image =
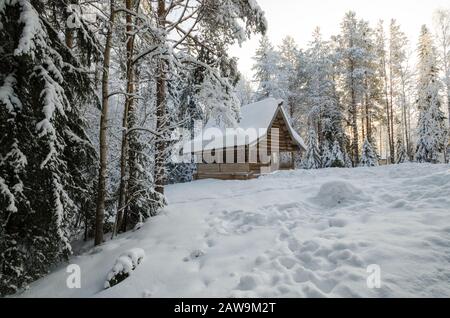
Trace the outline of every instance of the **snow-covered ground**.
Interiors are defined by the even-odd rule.
[[[207,180],[167,187],[167,193],[170,204],[161,215],[150,220],[140,229],[72,258],[70,262],[81,266],[81,289],[67,289],[66,284],[66,264],[61,266],[48,276],[35,283],[21,296],[32,297],[289,297],[450,297],[450,165],[405,165],[373,168],[286,171],[249,181],[221,181]],[[121,254],[133,248],[142,248],[147,256],[128,279],[112,288],[103,290],[106,276]],[[381,267],[381,289],[367,288],[367,265],[376,264]]]

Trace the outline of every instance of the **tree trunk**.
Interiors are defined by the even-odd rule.
[[[447,91],[447,98],[448,116],[449,125],[448,138],[446,143],[444,146],[445,162],[448,163],[449,163],[450,158],[448,156],[448,152],[450,149],[450,79],[447,79],[446,87]],[[448,74],[447,77],[449,76]]]
[[[317,127],[318,143],[319,147],[321,147],[324,137],[323,139],[322,125],[322,121],[321,116],[319,113],[319,117],[317,121]]]
[[[103,244],[103,229],[105,208],[106,186],[107,160],[107,130],[109,101],[109,75],[113,28],[115,17],[115,13],[114,0],[110,0],[110,16],[103,57],[102,92],[102,107],[100,123],[100,135],[99,139],[100,149],[100,162],[98,182],[95,230],[95,245]]]
[[[394,120],[393,107],[393,103],[391,99],[390,106],[390,147],[390,151],[391,163],[395,163],[395,150],[394,131]]]
[[[156,95],[156,100],[157,104],[156,109],[156,131],[161,134],[162,138],[164,139],[165,135],[165,128],[167,124],[166,107],[166,63],[161,57],[158,62]],[[155,191],[156,191],[164,196],[165,175],[166,153],[166,140],[161,140],[157,140],[156,144],[155,163],[155,168],[154,172],[155,176]],[[164,0],[158,0],[158,16],[161,27],[164,27],[164,19],[166,12]]]
[[[450,162],[450,158],[448,155],[450,151],[450,87],[447,88],[448,93],[447,96],[448,112],[449,122],[449,126],[447,142],[445,145],[444,151],[445,155],[445,162],[448,163]]]
[[[392,63],[390,60],[389,73],[390,74],[389,79],[390,86],[389,95],[390,100],[389,107],[389,114],[390,120],[389,133],[390,137],[389,141],[390,149],[390,154],[391,164],[395,164],[395,152],[394,131],[394,124],[393,103],[393,80]]]
[[[448,114],[449,114],[448,118],[449,124],[449,129],[450,127],[450,80],[449,78],[448,83],[446,83],[447,93],[447,100]]]
[[[449,129],[450,127],[450,80],[449,78],[448,83],[446,83],[447,93],[447,101],[448,113]]]
[[[380,157],[382,157],[384,149],[383,146],[383,136],[382,131],[383,126],[381,124],[379,128],[380,133],[379,138],[380,136],[379,143],[380,147],[379,149],[379,153]]]
[[[352,148],[353,150],[353,154],[354,164],[356,167],[359,163],[359,146],[358,135],[357,114],[357,109],[355,93],[353,89],[352,90],[352,124],[353,142]]]
[[[410,107],[408,107],[407,112],[407,120],[408,134],[408,138],[410,146],[409,155],[410,160],[412,160],[414,159],[413,154],[413,146],[411,140],[412,140],[411,131],[412,131],[411,124],[411,111]]]
[[[66,22],[66,26],[64,32],[65,36],[65,40],[66,46],[70,49],[74,48],[73,47],[73,30],[69,23],[69,21],[70,15],[67,14],[70,12],[66,11],[63,14],[63,18],[64,18]],[[75,4],[73,0],[72,0],[67,3],[68,6],[73,5]],[[53,9],[56,13],[56,9],[54,8]],[[70,22],[74,22],[75,21],[70,21]],[[68,10],[69,8],[65,9]]]
[[[68,48],[72,49],[73,47],[73,31],[71,29],[67,28],[66,27],[65,36],[66,44]]]
[[[357,112],[357,108],[356,93],[354,87],[354,81],[352,76],[351,83],[351,116],[353,140],[352,144],[353,156],[353,163],[355,167],[358,166],[359,162],[359,154],[358,135]],[[354,72],[354,68],[352,60],[351,63],[351,74],[355,73]]]
[[[371,143],[372,141],[372,127],[371,118],[369,112],[369,106],[367,102],[366,107],[366,128],[367,138]]]
[[[366,138],[365,129],[365,114],[361,114],[361,127],[362,139],[363,143]]]
[[[386,67],[386,63],[385,59],[382,59],[382,63],[384,82],[384,92],[386,103],[386,109],[385,107],[386,115],[386,120],[387,132],[388,142],[387,144],[389,148],[390,152],[392,147],[391,144],[391,131],[390,127],[391,127],[390,121],[391,123],[390,112],[389,94],[388,91],[388,81]],[[386,156],[388,153],[387,148],[386,150]]]
[[[355,68],[354,61],[349,57],[350,69],[351,79],[350,83],[351,95],[351,113],[352,139],[352,155],[353,167],[357,167],[359,163],[359,154],[358,135],[357,112],[357,107],[356,94],[354,85],[355,85],[353,76]],[[353,42],[351,38],[350,40],[349,47],[353,47]]]
[[[402,99],[403,103],[402,108],[402,112],[404,127],[404,131],[405,141],[406,151],[408,159],[410,158],[410,147],[409,132],[408,127],[407,108],[406,97],[405,82],[404,75],[402,75]]]
[[[370,117],[369,106],[370,100],[368,92],[369,87],[367,77],[365,79],[365,86],[366,90],[365,95],[365,113],[366,133],[367,138],[369,142],[372,142],[371,122]]]
[[[127,61],[126,78],[127,82],[126,89],[126,96],[123,115],[122,128],[123,129],[122,136],[120,168],[121,173],[119,193],[119,201],[114,232],[119,232],[122,228],[125,211],[127,207],[128,173],[128,159],[129,149],[127,134],[128,122],[130,109],[132,109],[134,100],[134,79],[133,60],[132,62],[134,47],[134,38],[131,34],[133,30],[132,22],[132,15],[128,12],[126,15],[126,55]],[[125,6],[127,10],[132,11],[133,5],[133,0],[125,0]]]

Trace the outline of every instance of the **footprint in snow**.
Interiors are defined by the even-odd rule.
[[[337,218],[332,218],[334,219],[329,219],[329,227],[336,227],[341,228],[346,226],[347,225],[347,221],[343,219]]]
[[[208,239],[206,242],[207,246],[210,248],[215,246],[216,245],[216,241],[213,239]]]
[[[297,262],[296,260],[290,257],[281,257],[279,260],[279,262],[281,265],[287,269],[292,269],[295,265]]]
[[[268,262],[268,258],[266,256],[262,255],[258,256],[255,260],[255,265],[258,266],[262,265]]]
[[[205,255],[205,252],[199,249],[192,251],[189,256],[188,256],[184,258],[183,259],[184,262],[189,262],[190,260],[194,260],[199,258]]]
[[[249,275],[245,275],[240,278],[240,281],[237,287],[238,290],[249,291],[247,290],[252,290],[256,288],[258,284],[257,279],[255,276]]]

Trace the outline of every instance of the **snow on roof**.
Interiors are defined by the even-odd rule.
[[[237,128],[226,129],[220,128],[215,124],[214,120],[210,120],[206,125],[201,136],[197,137],[192,141],[185,144],[183,148],[185,153],[190,153],[193,148],[195,153],[204,150],[209,150],[226,148],[236,146],[252,145],[267,135],[267,131],[275,117],[279,108],[285,120],[292,138],[301,147],[306,149],[304,141],[293,128],[289,122],[288,117],[282,107],[283,100],[272,98],[268,98],[261,101],[241,107],[241,113],[240,120]],[[224,138],[218,138],[215,136],[224,136]],[[251,131],[256,133],[249,133]]]
[[[282,114],[284,117],[290,134],[294,141],[305,150],[307,149],[306,145],[303,139],[296,131],[292,126],[289,120],[289,118],[282,107],[280,107]]]
[[[240,120],[238,126],[243,129],[257,128],[268,128],[271,123],[276,111],[278,107],[282,102],[282,100],[277,100],[273,98],[267,98],[267,99],[251,104],[243,106],[241,109],[241,113]]]

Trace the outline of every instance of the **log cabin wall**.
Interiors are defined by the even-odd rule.
[[[245,158],[238,156],[238,150],[244,149],[238,147],[222,149],[211,152],[216,158],[212,163],[207,163],[204,159],[203,155],[203,163],[198,164],[198,168],[197,179],[211,178],[215,178],[227,180],[256,178],[263,173],[268,173],[281,169],[294,169],[294,160],[289,163],[280,164],[280,153],[291,153],[291,158],[294,158],[293,153],[299,149],[290,133],[281,110],[278,110],[268,130],[268,134],[263,138],[259,140],[257,144],[252,146],[245,146]],[[205,151],[203,154],[209,155],[211,153]],[[277,129],[272,132],[272,128]],[[241,159],[245,159],[243,163]]]

